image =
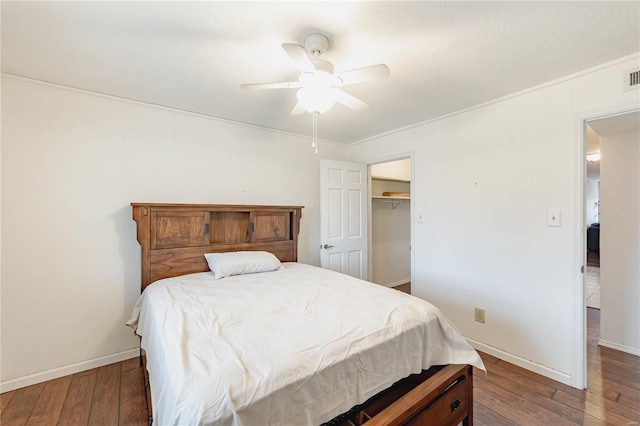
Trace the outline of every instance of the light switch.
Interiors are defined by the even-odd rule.
[[[559,227],[560,225],[560,213],[561,213],[560,209],[548,209],[547,212],[547,226],[552,227]]]
[[[424,218],[423,213],[419,212],[418,211],[416,222],[419,223],[424,223]]]

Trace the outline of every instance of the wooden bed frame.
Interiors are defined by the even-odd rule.
[[[156,280],[197,272],[205,272],[209,269],[204,257],[205,253],[253,250],[269,251],[285,262],[297,262],[297,245],[302,206],[133,203],[133,218],[137,224],[137,239],[141,246],[141,291]],[[449,365],[436,367],[405,378],[361,404],[327,422],[326,425],[346,426],[413,425],[425,425],[452,426],[461,423],[466,426],[473,425],[473,373],[471,365]],[[149,424],[152,424],[151,394],[145,356],[140,352],[144,368]]]

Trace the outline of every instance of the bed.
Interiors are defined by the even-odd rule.
[[[484,368],[479,357],[444,316],[429,303],[400,292],[320,268],[297,263],[297,242],[302,206],[201,205],[132,203],[142,255],[142,292],[129,322],[141,339],[150,424],[273,425],[335,425],[430,424],[439,425],[472,424],[472,366]],[[232,257],[238,252],[274,254],[278,265],[272,271],[215,278],[219,271],[207,264],[205,253],[225,253]]]

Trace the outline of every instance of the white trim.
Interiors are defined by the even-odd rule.
[[[530,93],[594,73],[625,62],[640,58],[640,52],[638,52],[582,71],[520,91],[460,110],[456,111],[417,123],[409,125],[386,132],[381,133],[370,137],[346,144],[351,147],[393,134],[398,133],[417,127],[435,122],[481,108]]]
[[[598,345],[630,354],[636,356],[640,356],[640,348],[636,348],[616,343],[601,339],[598,340]]]
[[[78,93],[101,98],[153,108],[165,111],[184,114],[185,115],[208,119],[234,125],[267,131],[269,132],[303,138],[308,140],[312,140],[312,136],[256,125],[219,117],[173,107],[139,101],[134,99],[121,97],[74,87],[30,78],[6,73],[0,73],[0,76],[16,80]],[[330,140],[319,138],[318,141],[338,146],[345,147],[349,144]]]
[[[0,382],[0,393],[2,393],[24,387],[84,371],[114,363],[119,362],[139,356],[139,349],[136,348],[113,354],[84,361],[20,377]]]
[[[413,160],[414,152],[412,149],[412,151],[408,151],[397,153],[385,155],[368,159],[366,164],[370,166],[373,165],[383,163],[396,161],[405,159],[409,159]],[[354,160],[349,157],[351,161],[355,161]]]
[[[504,351],[495,347],[476,341],[467,337],[465,337],[469,344],[476,349],[518,366],[567,385],[571,385],[571,375],[534,362],[532,361]]]
[[[418,199],[417,192],[415,188],[416,181],[415,176],[416,163],[415,160],[415,150],[410,152],[411,165],[410,174],[410,194],[411,198],[410,207],[410,279],[412,283],[415,283],[415,235],[416,231],[415,227],[416,223],[415,219],[416,211],[416,202]]]
[[[584,119],[577,119],[574,142],[574,159],[572,163],[572,189],[572,196],[574,216],[574,226],[572,274],[572,310],[573,321],[571,358],[572,386],[579,389],[585,389],[587,382],[586,334],[586,302],[585,285],[586,251],[586,243],[584,227],[585,217],[584,194],[584,185],[586,177],[585,157],[586,153],[586,134],[585,129],[586,125]]]
[[[372,268],[373,260],[373,249],[372,245],[373,229],[372,210],[373,208],[372,185],[372,181],[371,170],[372,168],[370,163],[366,163],[367,171],[367,188],[369,196],[367,202],[367,254],[368,257],[367,262],[368,267],[367,276],[369,281],[373,281],[373,266]]]

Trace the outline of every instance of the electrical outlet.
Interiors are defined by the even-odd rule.
[[[475,320],[476,322],[485,323],[485,309],[475,308]]]

